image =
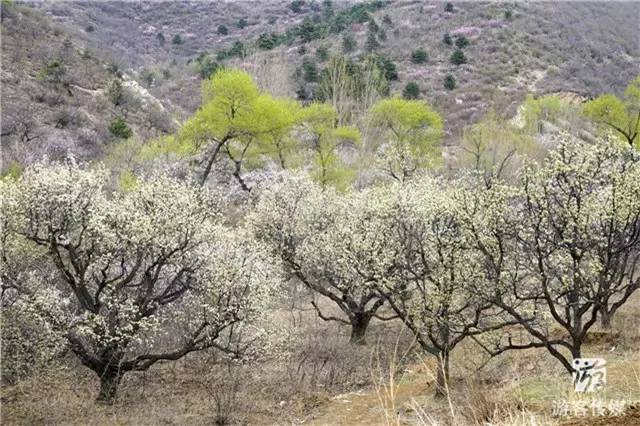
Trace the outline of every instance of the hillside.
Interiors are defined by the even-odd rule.
[[[399,1],[380,4],[381,8],[370,12],[378,27],[376,53],[389,57],[397,65],[398,79],[391,82],[392,92],[401,92],[406,83],[414,80],[420,88],[420,96],[436,106],[446,120],[448,134],[452,138],[463,125],[477,120],[491,108],[512,115],[528,91],[539,94],[562,91],[575,92],[588,97],[607,92],[619,93],[636,74],[640,63],[640,46],[637,39],[640,5],[636,2],[616,2],[614,8],[604,2],[559,2],[550,4],[535,2],[502,3],[488,2],[456,2],[452,12],[446,12],[442,2]],[[74,3],[46,2],[36,5],[79,38],[94,46],[108,46],[109,52],[122,67],[153,75],[150,91],[162,100],[168,100],[190,112],[198,106],[199,79],[195,75],[193,62],[201,54],[215,54],[230,47],[237,41],[243,42],[248,55],[241,60],[249,68],[264,57],[255,43],[260,34],[282,34],[308,20],[319,28],[351,5],[337,1],[332,7],[330,16],[326,11],[327,3],[303,2],[297,13],[288,7],[289,2],[272,1],[255,8],[249,2],[215,3],[194,2],[162,3],[162,8],[153,3],[101,2]],[[340,30],[306,37],[294,37],[271,51],[277,60],[286,62],[285,76],[289,94],[305,84],[295,73],[305,59],[316,61],[320,70],[325,65],[315,57],[319,47],[327,48],[330,54],[342,53],[341,40],[348,35],[354,36],[356,47],[348,55],[355,59],[365,54],[369,24],[354,22]],[[464,49],[468,62],[458,67],[448,61],[455,48],[444,43],[442,38],[448,33],[454,38],[465,36],[470,45]],[[410,59],[412,51],[420,48],[426,49],[429,58],[425,64],[413,64]],[[458,85],[452,92],[443,88],[443,80],[447,74],[453,75]],[[218,34],[220,25],[227,27],[227,35]],[[173,44],[172,39],[181,36],[182,44]]]
[[[391,93],[400,93],[408,82],[418,83],[419,97],[431,103],[444,116],[446,143],[455,144],[463,126],[476,121],[492,109],[505,116],[513,116],[527,93],[571,92],[588,98],[607,92],[619,93],[637,73],[640,65],[640,45],[637,38],[640,4],[636,2],[597,3],[589,2],[526,3],[456,2],[452,11],[445,11],[444,3],[412,1],[362,3],[365,13],[346,3],[301,2],[297,9],[282,1],[264,2],[258,9],[249,2],[164,2],[160,3],[108,2],[49,2],[23,4],[38,11],[31,13],[21,7],[3,7],[3,60],[3,103],[9,117],[17,99],[24,99],[29,85],[45,90],[37,77],[47,63],[63,57],[67,60],[69,91],[58,100],[29,102],[29,108],[44,118],[48,144],[66,146],[79,143],[93,147],[77,148],[82,157],[95,155],[109,139],[105,124],[109,122],[91,91],[103,89],[110,78],[108,69],[121,71],[159,101],[162,109],[151,114],[165,131],[173,126],[173,120],[159,115],[174,115],[180,122],[200,105],[200,85],[207,66],[226,65],[250,69],[260,86],[279,96],[299,96],[310,101],[318,85],[301,70],[303,63],[311,63],[320,75],[327,63],[326,56],[344,53],[356,63],[370,51],[391,61],[397,68],[397,78],[390,81]],[[79,119],[90,123],[91,135],[77,135],[69,129],[60,129],[53,116],[67,113],[78,109]],[[144,139],[157,133],[153,124],[143,125],[145,112],[129,119],[135,133]],[[456,66],[449,61],[456,41],[463,36],[469,43],[463,49],[467,63]],[[412,63],[412,52],[421,48],[427,53],[426,63]],[[447,74],[455,78],[456,88],[449,91],[442,85]],[[343,52],[344,39],[353,36],[353,51]],[[229,53],[237,42],[242,42],[242,54]],[[367,40],[374,31],[375,46],[367,46]],[[443,41],[445,34],[451,35],[452,46]],[[275,43],[256,44],[261,37]],[[366,23],[371,16],[376,28]]]

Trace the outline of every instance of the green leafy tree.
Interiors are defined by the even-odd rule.
[[[427,62],[428,60],[428,56],[427,51],[421,48],[412,52],[411,58],[411,62],[415,64],[423,64]]]
[[[341,149],[356,148],[360,142],[360,135],[357,128],[349,126],[337,126],[337,112],[330,104],[314,103],[303,109],[300,120],[306,135],[306,144],[312,153],[313,161],[312,176],[322,187],[333,186],[340,189],[346,188],[351,182],[355,176],[355,169],[344,162],[340,154]]]
[[[640,147],[639,139],[640,129],[640,76],[637,76],[629,85],[626,89],[622,98],[612,94],[606,94],[586,103],[583,109],[584,115],[596,123],[602,128],[612,130],[621,138],[631,146]]]
[[[453,75],[449,74],[445,77],[444,82],[444,87],[448,90],[454,90],[456,87],[456,81]]]
[[[468,61],[462,50],[458,49],[453,52],[453,53],[450,58],[451,63],[455,65],[459,65],[464,64]]]
[[[284,159],[290,152],[290,141],[286,138],[299,118],[295,103],[285,100],[275,99],[269,94],[260,92],[250,75],[243,71],[230,69],[221,69],[203,83],[203,105],[183,126],[178,135],[179,147],[168,146],[172,150],[177,150],[184,155],[199,154],[199,182],[204,185],[216,163],[232,170],[232,174],[242,189],[247,191],[251,189],[245,179],[244,172],[262,165],[265,159],[271,158],[284,165]]]
[[[402,95],[404,99],[418,99],[420,94],[420,89],[417,83],[415,82],[408,82],[404,87]]]
[[[420,168],[439,162],[440,154],[438,144],[442,136],[443,124],[440,115],[424,102],[397,98],[383,99],[373,106],[370,112],[371,123],[377,130],[383,142],[379,151],[382,169],[396,180],[403,181],[409,178]]]

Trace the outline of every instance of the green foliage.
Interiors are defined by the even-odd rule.
[[[541,121],[555,122],[560,117],[563,110],[568,107],[557,95],[548,95],[537,98],[534,98],[533,95],[528,95],[523,104],[523,111],[526,131],[530,133],[539,133],[541,130]]]
[[[123,87],[122,82],[120,78],[112,78],[108,83],[105,90],[105,93],[110,102],[115,106],[119,106],[123,102],[125,91]]]
[[[365,44],[365,50],[368,52],[372,52],[379,48],[381,46],[380,45],[376,37],[375,33],[370,32],[367,34],[367,38]]]
[[[24,166],[20,162],[16,161],[12,161],[6,168],[2,173],[2,179],[8,178],[11,179],[18,179],[22,174],[24,170]]]
[[[328,104],[314,103],[303,109],[301,115],[301,122],[310,138],[308,143],[313,155],[313,162],[312,177],[324,187],[331,185],[339,189],[346,189],[355,176],[355,169],[343,163],[340,156],[340,149],[357,146],[360,141],[360,135],[357,128],[348,126],[336,126],[337,118],[336,110]]]
[[[288,8],[292,11],[297,14],[302,13],[302,7],[305,3],[304,0],[293,0],[288,6]]]
[[[450,46],[454,43],[453,42],[451,35],[449,33],[445,33],[443,37],[443,43]]]
[[[242,29],[244,29],[248,24],[247,20],[244,18],[242,18],[238,20],[236,24],[237,28]]]
[[[221,66],[220,64],[208,55],[202,55],[197,58],[197,71],[199,75],[202,79],[207,79],[218,70]]]
[[[392,81],[398,79],[398,75],[396,66],[391,59],[383,55],[376,55],[375,59],[378,66],[383,72],[384,76],[387,81]]]
[[[602,129],[607,129],[612,131],[624,141],[630,145],[640,148],[640,76],[637,76],[627,87],[622,98],[612,94],[606,94],[586,103],[583,109],[583,114],[588,118],[596,123]]]
[[[228,28],[224,25],[219,25],[217,28],[217,33],[220,35],[227,35],[228,33]]]
[[[444,82],[444,86],[447,90],[451,90],[455,89],[456,85],[456,81],[453,75],[449,74],[445,77]]]
[[[504,18],[507,20],[512,20],[513,16],[512,10],[508,9],[504,11]]]
[[[462,50],[458,49],[453,52],[453,53],[450,58],[450,62],[455,65],[459,65],[464,64],[468,61]]]
[[[467,38],[463,36],[461,36],[456,39],[455,44],[458,49],[463,49],[469,45],[469,42]]]
[[[238,58],[242,58],[246,56],[246,50],[244,44],[240,41],[235,41],[231,48],[227,50],[220,51],[216,54],[216,58],[219,62],[227,59],[236,57]]]
[[[445,12],[451,13],[454,12],[454,7],[452,3],[451,2],[447,2],[445,5],[445,9],[444,7]]]
[[[418,99],[420,95],[420,89],[417,83],[412,81],[407,83],[404,88],[403,91],[402,95],[404,99]]]
[[[355,50],[356,46],[356,42],[354,37],[350,34],[346,35],[342,38],[342,48],[343,52],[348,53],[349,53]]]
[[[320,46],[316,49],[315,56],[316,54],[316,59],[320,62],[324,62],[328,60],[329,58],[329,51],[327,47],[325,46]]]
[[[304,81],[309,82],[317,82],[319,78],[319,73],[315,61],[308,57],[304,57],[302,65],[303,77]]]
[[[383,144],[380,151],[382,168],[394,178],[403,181],[409,178],[417,169],[439,162],[440,154],[437,145],[442,136],[443,124],[440,115],[424,102],[397,98],[388,98],[380,101],[372,107],[370,114],[372,125],[377,128]]]
[[[132,131],[127,124],[122,118],[117,118],[112,121],[109,127],[109,131],[113,136],[118,138],[127,139],[132,136]]]
[[[44,67],[40,72],[38,76],[41,80],[47,81],[53,83],[60,83],[66,72],[63,62],[60,60],[53,60],[47,63],[46,63]]]
[[[487,182],[496,179],[514,179],[524,164],[525,159],[538,160],[544,156],[544,148],[538,144],[532,136],[516,128],[509,123],[501,119],[493,112],[489,112],[482,120],[464,129],[461,145],[462,150],[457,163],[462,167],[474,169],[482,174]]]
[[[427,53],[424,49],[420,48],[412,52],[411,58],[411,62],[415,64],[423,64],[427,62],[428,60],[428,55]]]
[[[270,50],[278,46],[279,42],[279,36],[275,33],[261,33],[256,43],[258,48],[264,50]]]
[[[293,128],[300,119],[297,104],[288,100],[275,99],[269,94],[260,92],[250,75],[243,71],[230,69],[220,69],[210,79],[203,81],[203,105],[183,126],[177,136],[177,146],[170,140],[164,142],[159,148],[165,148],[188,155],[193,152],[205,152],[204,163],[212,165],[215,161],[226,161],[234,170],[233,175],[244,190],[249,190],[241,175],[244,170],[259,167],[270,158],[276,160],[283,166],[291,166],[295,143],[290,136]],[[201,177],[201,182],[206,181],[210,168]]]
[[[173,36],[172,40],[172,44],[177,45],[182,45],[184,42],[181,35],[179,34],[177,34]]]

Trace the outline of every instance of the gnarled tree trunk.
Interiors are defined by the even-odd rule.
[[[372,316],[370,313],[359,312],[355,313],[350,317],[351,329],[350,343],[354,344],[365,345],[365,335]]]

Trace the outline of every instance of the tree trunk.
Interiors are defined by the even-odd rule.
[[[97,398],[97,402],[108,404],[112,404],[115,400],[117,393],[118,387],[122,377],[122,373],[119,369],[107,367],[99,376],[100,378],[100,390]]]
[[[600,316],[600,321],[602,329],[607,330],[611,329],[611,317],[610,313],[603,309],[603,310],[600,311],[601,317]]]
[[[437,367],[436,384],[435,397],[445,397],[447,393],[449,378],[449,353],[446,349],[440,352],[437,358]]]
[[[361,313],[356,313],[350,318],[351,326],[351,330],[350,343],[364,345],[365,343],[365,336],[367,328],[371,318],[371,314]]]

